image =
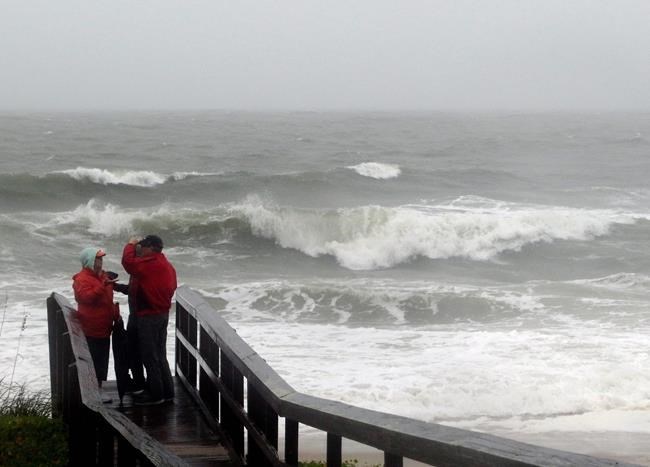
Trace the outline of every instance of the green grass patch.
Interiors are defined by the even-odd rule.
[[[66,430],[61,420],[50,418],[51,408],[49,394],[42,392],[29,392],[24,385],[7,385],[0,380],[0,466],[63,466],[68,464],[68,446],[66,436]]]
[[[49,417],[51,414],[51,404],[49,395],[43,391],[35,392],[31,392],[27,390],[25,385],[7,385],[0,379],[0,416],[32,416]]]
[[[0,415],[0,465],[33,467],[42,466],[64,466],[68,464],[68,450],[64,427],[61,421],[41,416],[28,416]]]
[[[380,464],[366,464],[368,463],[360,464],[357,459],[342,460],[342,467],[380,467]],[[326,462],[322,461],[315,461],[302,461],[297,464],[301,467],[326,467]]]

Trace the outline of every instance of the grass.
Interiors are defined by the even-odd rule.
[[[0,416],[23,416],[50,417],[51,413],[51,405],[49,396],[45,391],[32,392],[28,391],[25,384],[18,385],[6,384],[0,379]]]
[[[359,464],[359,460],[355,459],[342,460],[342,467],[380,467],[380,464]],[[299,467],[326,467],[326,462],[322,461],[315,461],[302,461],[298,463]]]
[[[45,391],[29,392],[24,385],[7,384],[0,380],[0,465],[31,466],[63,466],[68,464],[68,447],[65,428],[61,420],[50,418],[51,410],[49,395]]]

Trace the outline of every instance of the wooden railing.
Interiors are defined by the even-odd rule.
[[[325,432],[327,466],[340,466],[342,461],[342,439],[349,439],[383,451],[385,467],[402,466],[404,457],[432,465],[449,466],[603,466],[625,465],[617,462],[535,446],[489,435],[420,421],[364,409],[299,393],[288,384],[250,347],[240,338],[232,327],[198,294],[189,288],[181,287],[176,292],[176,373],[214,426],[226,440],[233,458],[241,464],[255,467],[297,465],[299,457],[299,424],[304,424]],[[280,416],[284,418],[284,456],[280,458],[278,450]]]
[[[75,311],[64,297],[58,294],[52,294],[47,301],[51,386],[53,416],[62,417],[69,430],[70,465],[84,467],[97,465],[110,466],[116,465],[123,466],[187,466],[183,460],[171,453],[120,412],[105,407],[101,401],[93,364],[84,335],[77,319]]]
[[[221,436],[235,464],[257,467],[299,465],[299,425],[304,424],[326,433],[326,455],[328,467],[342,465],[342,439],[349,439],[383,451],[385,467],[402,466],[404,457],[437,466],[611,466],[628,464],[529,445],[493,436],[368,410],[299,393],[289,385],[254,351],[240,338],[232,327],[197,293],[186,287],[177,290],[176,319],[176,374],[204,413],[208,422]],[[69,429],[70,457],[72,466],[110,465],[129,466],[184,466],[188,464],[166,449],[120,412],[104,406],[101,402],[91,357],[73,308],[63,296],[53,293],[47,301],[53,415],[62,417]],[[280,416],[283,420],[284,453],[281,459],[278,447]]]

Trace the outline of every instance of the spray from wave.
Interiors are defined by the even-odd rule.
[[[347,168],[354,170],[360,175],[376,179],[389,179],[398,177],[401,173],[401,169],[397,165],[372,162],[367,162],[352,166],[348,166]]]
[[[109,237],[135,233],[143,233],[150,231],[176,232],[180,235],[187,234],[190,228],[207,224],[215,221],[214,217],[202,210],[189,207],[180,207],[166,203],[147,210],[137,209],[125,209],[120,206],[91,199],[87,204],[79,206],[71,211],[52,215],[51,220],[40,227],[47,229],[81,229],[91,234]]]

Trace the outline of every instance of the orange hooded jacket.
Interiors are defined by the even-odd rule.
[[[75,298],[78,304],[78,316],[83,330],[86,336],[98,338],[103,338],[110,337],[112,329],[113,321],[119,319],[119,309],[117,305],[113,303],[113,283],[105,284],[105,280],[109,279],[103,270],[98,277],[93,270],[86,268],[82,268],[82,270],[73,277],[73,287]]]

